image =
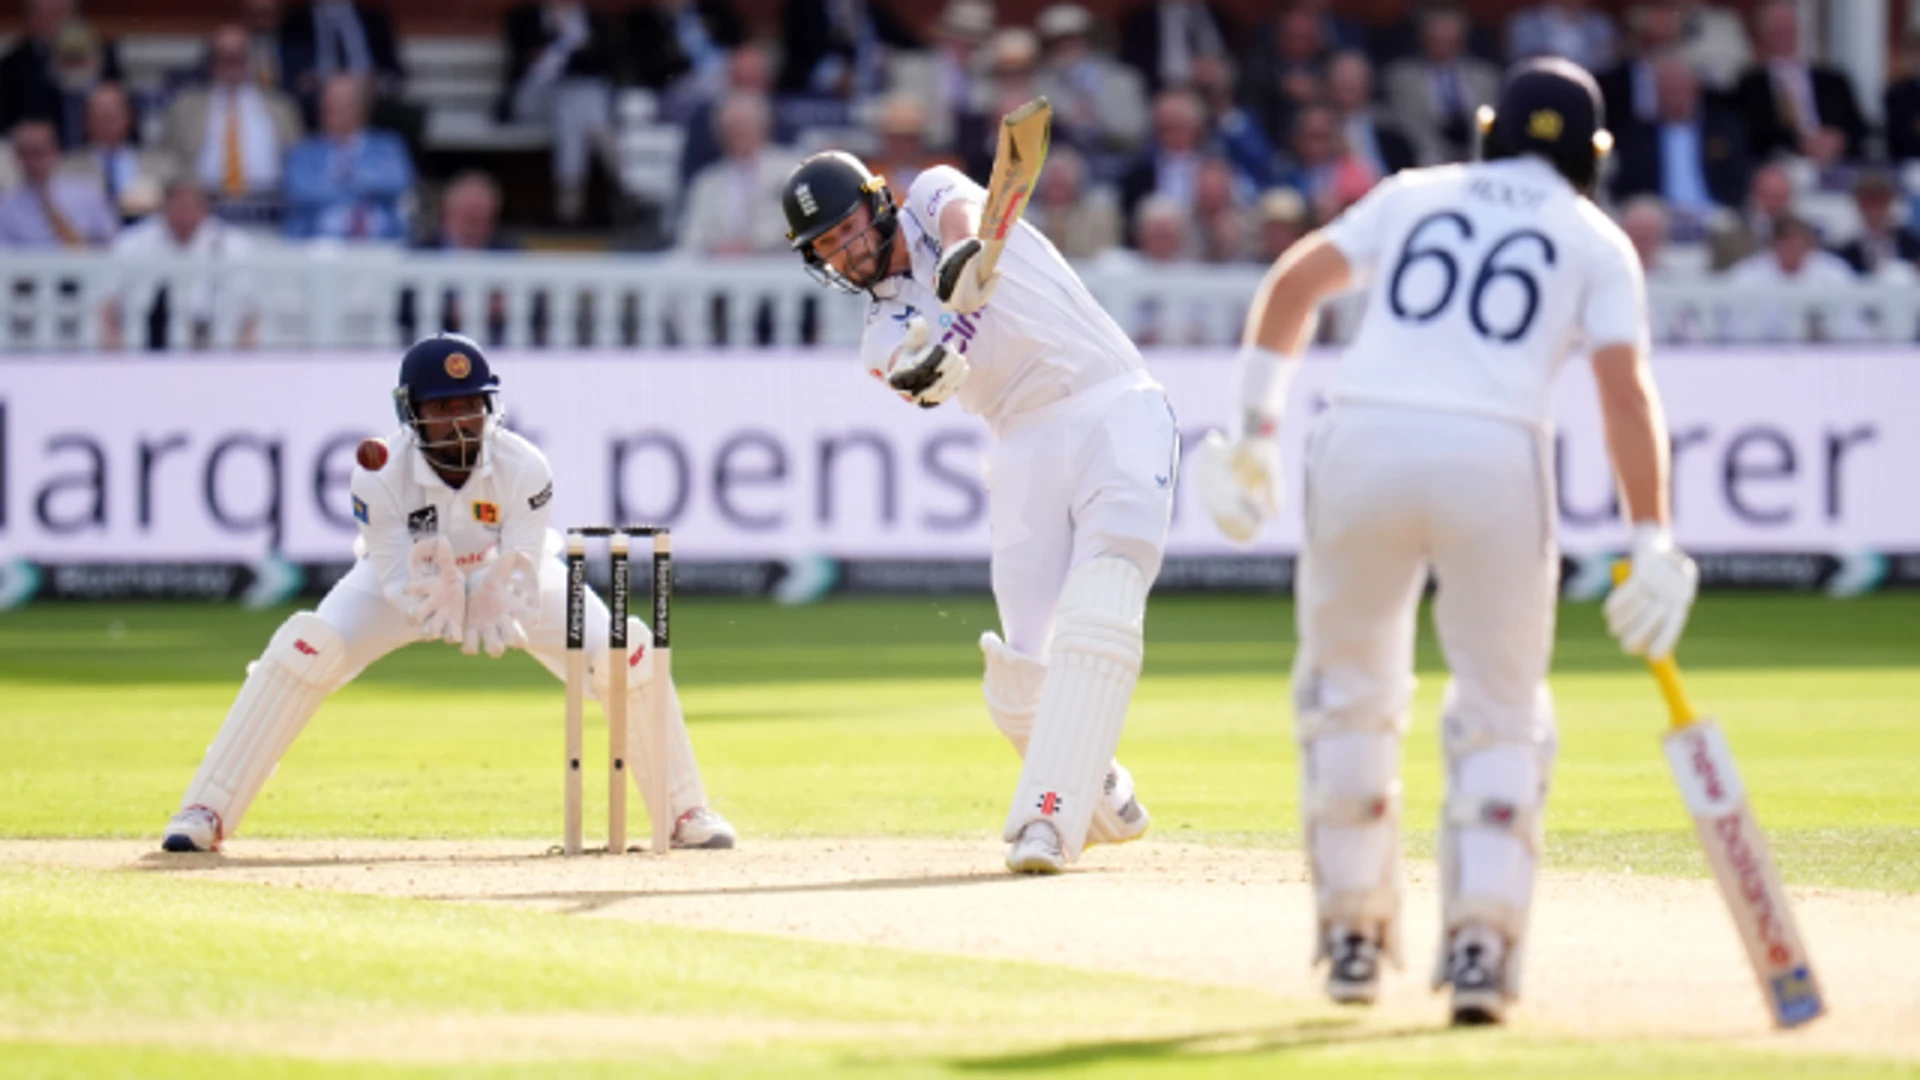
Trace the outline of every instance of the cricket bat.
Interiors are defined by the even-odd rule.
[[[1676,662],[1670,657],[1647,661],[1670,710],[1670,729],[1663,741],[1664,751],[1745,948],[1775,1028],[1788,1029],[1813,1021],[1825,1012],[1825,1002],[1767,842],[1748,799],[1724,733],[1718,721],[1700,715],[1687,696]],[[1624,562],[1613,568],[1616,584],[1626,577],[1627,566]]]
[[[1049,146],[1051,106],[1047,98],[1041,96],[1016,108],[1003,119],[980,228],[983,249],[975,261],[977,279],[983,285],[991,279],[1010,233],[1019,222],[1040,175]]]

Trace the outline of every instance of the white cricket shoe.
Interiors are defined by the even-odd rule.
[[[182,810],[171,819],[163,836],[162,850],[175,853],[210,852],[219,850],[223,839],[223,829],[219,815],[206,807],[195,805]]]
[[[715,811],[705,807],[697,807],[683,813],[676,822],[671,842],[673,849],[730,849],[734,847],[737,837],[734,827]]]
[[[1140,838],[1148,831],[1151,819],[1144,805],[1138,801],[1132,776],[1124,766],[1114,760],[1110,766],[1105,778],[1103,793],[1106,802],[1120,822],[1123,832],[1114,842],[1124,844]]]
[[[1469,923],[1454,932],[1447,968],[1447,980],[1452,986],[1451,1006],[1453,1026],[1477,1026],[1503,1023],[1507,1000],[1504,989],[1505,942],[1498,934],[1481,926]]]
[[[1065,869],[1066,860],[1061,839],[1055,827],[1046,821],[1034,821],[1027,824],[1010,846],[1006,859],[1007,868],[1014,873],[1031,874],[1059,874]]]
[[[1330,999],[1339,1004],[1371,1005],[1377,1001],[1380,984],[1381,945],[1377,940],[1336,922],[1327,931],[1326,951],[1329,962],[1326,992]]]

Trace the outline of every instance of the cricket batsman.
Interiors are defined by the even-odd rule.
[[[1097,303],[1051,243],[1027,223],[1017,224],[992,275],[981,281],[979,221],[987,193],[958,170],[942,166],[921,172],[899,203],[884,181],[849,153],[829,152],[806,159],[789,177],[782,200],[792,246],[816,280],[870,298],[860,357],[871,374],[907,400],[929,409],[952,399],[985,419],[995,436],[984,467],[992,541],[991,580],[1003,634],[983,633],[984,695],[990,718],[1025,760],[1004,828],[1010,871],[1058,874],[1091,843],[1121,843],[1142,836],[1150,823],[1127,771],[1113,758],[1142,663],[1145,600],[1160,568],[1170,520],[1178,449],[1173,413],[1134,345]]]
[[[1551,428],[1551,386],[1575,340],[1588,350],[1619,490],[1633,526],[1630,576],[1605,605],[1610,628],[1628,652],[1659,657],[1674,649],[1696,593],[1696,568],[1669,533],[1669,439],[1649,364],[1643,272],[1624,233],[1588,198],[1610,142],[1595,81],[1565,60],[1537,60],[1514,67],[1484,128],[1483,161],[1401,172],[1286,253],[1265,278],[1248,319],[1236,373],[1238,421],[1230,441],[1212,435],[1196,454],[1196,483],[1221,531],[1244,542],[1278,506],[1277,420],[1319,301],[1351,286],[1372,286],[1362,321],[1332,383],[1332,404],[1306,450],[1303,542],[1295,589],[1299,644],[1292,682],[1302,773],[1304,832],[1317,903],[1318,960],[1329,963],[1327,992],[1336,1002],[1373,1003],[1383,956],[1399,963],[1399,756],[1413,690],[1414,617],[1430,571],[1438,582],[1433,618],[1452,678],[1444,695],[1441,734],[1447,774],[1437,845],[1443,909],[1434,987],[1450,986],[1454,1024],[1499,1023],[1518,993],[1557,731],[1547,677],[1553,643],[1558,562]]]
[[[290,616],[249,669],[245,683],[163,836],[162,849],[171,852],[215,851],[239,829],[254,798],[321,703],[380,657],[414,642],[440,640],[497,658],[510,648],[525,649],[558,678],[564,678],[566,582],[559,535],[548,527],[553,480],[547,460],[529,441],[503,427],[498,382],[478,344],[464,336],[441,334],[418,341],[403,357],[393,398],[401,427],[364,458],[351,479],[352,511],[359,530],[354,568],[311,610]],[[676,847],[728,848],[735,842],[734,828],[709,807],[676,693],[669,687],[671,714],[666,763],[636,759],[635,779],[662,763],[667,770]],[[608,614],[602,599],[588,591],[585,632],[592,695],[605,699]],[[651,632],[629,616],[629,723],[643,723],[652,664],[639,662]],[[647,745],[636,729],[628,745]]]

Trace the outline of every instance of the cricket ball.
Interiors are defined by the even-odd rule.
[[[356,450],[356,461],[363,468],[371,472],[376,472],[382,469],[388,460],[389,452],[384,442],[375,438],[366,438],[359,443]]]

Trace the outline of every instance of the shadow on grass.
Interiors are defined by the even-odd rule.
[[[1403,1039],[1442,1037],[1454,1029],[1426,1026],[1372,1027],[1357,1019],[1314,1017],[1291,1023],[1238,1030],[1206,1032],[1170,1038],[1072,1043],[1047,1049],[951,1060],[945,1064],[954,1071],[1050,1074],[1068,1069],[1118,1063],[1166,1063],[1169,1067],[1327,1045],[1376,1043]]]
[[[670,886],[645,890],[562,890],[535,892],[486,894],[431,894],[424,899],[459,902],[564,903],[564,914],[591,914],[624,902],[676,898],[904,891],[919,889],[988,884],[1015,885],[1031,879],[1014,877],[999,871],[984,871],[980,873],[772,885],[749,885],[678,889]]]

